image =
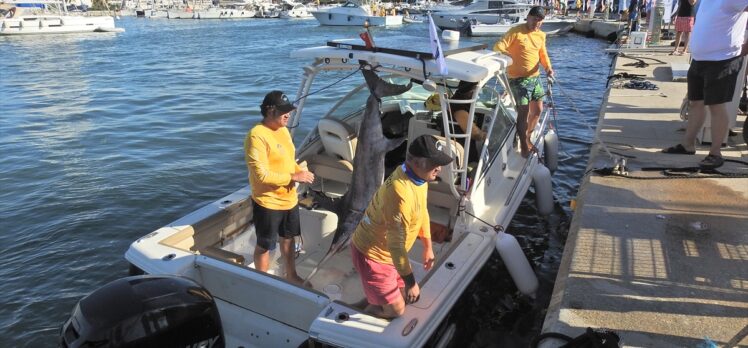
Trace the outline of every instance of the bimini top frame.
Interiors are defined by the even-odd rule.
[[[465,100],[449,100],[447,89],[448,82],[457,80],[476,83],[481,87],[494,78],[508,89],[505,71],[512,62],[510,57],[486,49],[486,45],[472,42],[442,42],[448,74],[440,75],[437,61],[433,59],[428,38],[423,38],[404,36],[377,38],[377,47],[373,49],[366,47],[362,40],[355,39],[335,40],[329,41],[326,46],[321,46],[296,50],[291,53],[291,58],[301,58],[312,59],[313,63],[304,68],[304,76],[297,94],[297,111],[291,116],[290,124],[298,124],[306,99],[302,97],[308,94],[314,79],[319,71],[342,70],[359,70],[359,61],[364,61],[373,66],[381,73],[402,76],[422,81],[429,79],[435,82],[436,90],[441,96],[442,112],[444,129],[450,129],[452,122],[450,113],[446,111],[451,103],[470,103],[470,107],[468,124],[472,124],[474,118],[475,106],[481,88],[476,89],[471,99]],[[458,134],[447,131],[445,135],[448,139],[453,140],[460,138],[464,139],[465,153],[469,153],[470,134]],[[459,168],[453,167],[453,174],[467,172],[468,156],[463,156],[463,163],[459,164]],[[467,175],[460,175],[460,189],[467,190]],[[339,104],[362,87],[362,84],[340,100]],[[457,197],[461,194],[453,187],[453,194]],[[494,120],[497,108],[492,115]]]

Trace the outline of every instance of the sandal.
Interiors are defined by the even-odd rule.
[[[720,156],[713,155],[709,154],[699,164],[699,167],[703,169],[715,169],[721,167],[724,163],[724,159]]]
[[[661,152],[667,154],[674,154],[691,155],[695,154],[695,150],[693,151],[688,151],[683,145],[679,144],[672,146],[662,150]]]

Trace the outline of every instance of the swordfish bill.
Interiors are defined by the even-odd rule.
[[[311,279],[316,273],[320,266],[326,262],[333,255],[347,246],[354,231],[361,219],[370,201],[384,179],[384,166],[385,154],[401,145],[406,139],[405,137],[390,139],[384,137],[382,128],[380,104],[383,97],[394,96],[404,93],[412,87],[412,83],[405,85],[392,84],[384,81],[376,74],[373,67],[364,61],[360,61],[361,70],[370,91],[357,137],[358,141],[353,163],[353,170],[351,184],[346,194],[336,202],[334,209],[338,216],[338,224],[330,247],[325,256],[306,279]]]

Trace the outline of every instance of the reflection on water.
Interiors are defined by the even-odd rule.
[[[256,20],[238,21],[177,21],[125,18],[117,24],[127,30],[118,34],[63,35],[16,38],[0,37],[0,111],[0,169],[0,250],[0,280],[5,302],[0,307],[0,339],[8,348],[53,346],[59,327],[79,298],[108,282],[126,275],[127,265],[122,255],[133,240],[247,184],[242,145],[247,130],[260,119],[259,104],[267,91],[278,88],[291,96],[297,92],[303,66],[311,62],[288,58],[291,49],[323,44],[327,39],[355,37],[360,29],[320,27],[313,21]],[[555,70],[585,115],[574,115],[568,103],[557,97],[559,134],[582,142],[561,141],[563,156],[554,179],[554,189],[560,207],[567,207],[584,169],[591,133],[583,123],[595,121],[609,61],[601,52],[605,43],[572,36],[548,39]],[[458,332],[473,344],[498,332],[532,330],[536,323],[513,330],[509,322],[531,322],[542,314],[542,300],[531,303],[518,297],[499,259],[495,255],[465,293],[471,310],[458,319],[467,325]],[[541,276],[541,287],[551,288],[563,244],[563,233],[569,212],[561,208],[549,219],[539,219],[527,198],[510,228],[527,252]],[[355,76],[314,95],[315,101],[334,101],[362,77]],[[392,29],[373,28],[374,35],[394,34],[427,35],[426,25],[413,25]],[[314,125],[314,118],[305,118],[293,136],[298,143]],[[341,73],[319,75],[319,87],[342,77]],[[306,115],[323,115],[329,111],[310,105]]]

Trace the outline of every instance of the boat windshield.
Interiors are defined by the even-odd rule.
[[[325,117],[329,117],[341,120],[357,115],[365,109],[365,105],[370,92],[365,83],[361,83],[354,88],[353,92],[340,101]],[[397,103],[404,100],[412,104],[423,104],[431,93],[427,91],[418,83],[414,82],[412,88],[407,92],[399,95],[382,98],[382,103],[385,104]],[[410,82],[410,78],[402,76],[386,76],[382,78],[389,83],[401,85],[406,85]]]

